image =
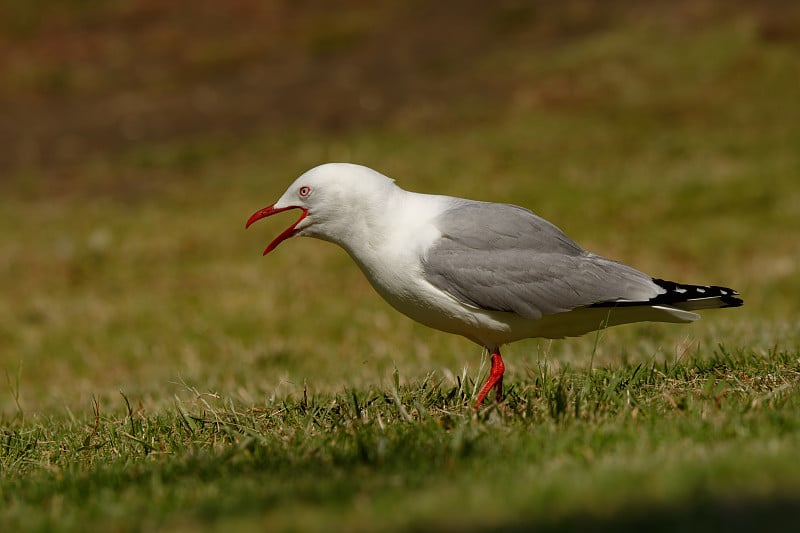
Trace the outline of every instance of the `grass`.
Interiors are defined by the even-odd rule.
[[[769,8],[719,12],[656,8],[631,11],[637,25],[607,20],[592,26],[592,7],[565,4],[560,27],[547,29],[535,11],[495,13],[489,31],[466,21],[447,37],[456,50],[479,50],[464,61],[418,37],[431,56],[416,70],[403,62],[408,24],[396,38],[398,63],[366,80],[369,90],[390,98],[397,84],[410,95],[381,120],[330,129],[305,123],[219,135],[216,122],[198,133],[104,145],[68,162],[43,157],[4,172],[0,213],[0,438],[0,526],[5,530],[464,530],[787,529],[796,523],[800,489],[796,452],[800,440],[798,307],[800,238],[800,108],[796,100],[797,41]],[[633,325],[565,341],[527,340],[505,348],[507,400],[474,413],[469,407],[487,366],[478,349],[465,340],[426,329],[397,314],[378,298],[344,252],[326,243],[297,238],[263,259],[259,252],[290,220],[276,217],[244,232],[246,216],[274,200],[299,172],[329,159],[362,162],[392,175],[407,189],[523,204],[559,225],[584,246],[670,280],[730,285],[743,292],[744,308],[709,312],[693,325]],[[371,73],[369,14],[347,12],[332,26],[312,16],[303,35],[317,68]],[[37,47],[49,39],[43,2],[29,5],[25,25],[8,29],[20,55],[12,64],[48,70],[55,55],[37,62]],[[114,39],[150,34],[135,1],[116,20]],[[243,57],[227,57],[222,72],[203,71],[201,79],[233,77],[231,65],[249,61],[258,40],[241,43]],[[101,75],[102,86],[77,95],[87,100],[129,89],[127,79]],[[316,89],[299,86],[288,110],[325,107]],[[84,31],[92,33],[108,13],[78,2]],[[170,90],[181,90],[197,79],[177,69],[168,70]],[[10,83],[3,94],[29,90],[46,100],[50,89]],[[183,24],[170,40],[203,25]],[[54,25],[66,33],[63,9]]]
[[[10,524],[26,523],[40,529],[77,528],[91,515],[97,531],[118,524],[118,513],[127,516],[125,528],[186,527],[201,522],[215,529],[243,526],[324,530],[333,522],[345,529],[372,529],[377,523],[396,531],[411,528],[476,529],[582,526],[591,523],[611,529],[645,523],[645,509],[670,510],[665,524],[649,524],[663,530],[696,526],[696,518],[735,525],[726,510],[767,506],[770,525],[788,526],[797,516],[785,503],[796,502],[799,471],[793,458],[798,444],[798,353],[759,354],[719,350],[706,359],[670,363],[649,362],[606,369],[565,369],[556,373],[546,361],[509,388],[504,405],[489,407],[476,416],[469,407],[474,384],[468,376],[453,386],[433,377],[403,387],[397,376],[385,387],[282,399],[247,408],[232,399],[186,387],[184,398],[153,415],[132,407],[124,395],[108,413],[98,401],[89,419],[63,418],[21,422],[3,434],[4,497],[14,502],[4,513]],[[783,499],[771,500],[778,489]]]

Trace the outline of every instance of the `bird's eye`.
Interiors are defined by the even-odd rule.
[[[300,197],[305,198],[309,196],[311,192],[311,188],[307,186],[303,186],[299,189],[298,193]]]

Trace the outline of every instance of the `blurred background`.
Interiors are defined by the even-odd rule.
[[[248,215],[273,201],[302,171],[329,160],[369,164],[412,190],[521,204],[550,219],[588,249],[627,262],[660,278],[735,286],[745,295],[745,308],[712,313],[692,327],[635,326],[607,332],[598,351],[600,365],[628,358],[674,357],[723,345],[743,350],[797,345],[800,233],[800,4],[792,1],[444,1],[318,2],[312,1],[0,0],[0,362],[8,378],[1,412],[87,406],[91,395],[117,397],[120,389],[149,406],[161,405],[188,387],[224,391],[252,404],[308,389],[340,391],[343,386],[379,386],[395,367],[409,381],[435,371],[447,376],[478,369],[480,350],[466,341],[417,326],[382,303],[344,253],[329,244],[298,239],[261,259],[264,245],[293,220],[287,215],[243,231]],[[509,369],[521,379],[544,353],[565,364],[583,365],[593,339],[556,342],[527,341],[510,348]]]

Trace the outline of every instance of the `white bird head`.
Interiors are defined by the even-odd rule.
[[[275,238],[263,251],[264,256],[288,238],[296,236],[311,236],[343,245],[348,240],[358,236],[359,232],[369,225],[395,188],[393,180],[365,166],[346,163],[329,163],[312,168],[296,179],[276,202],[254,213],[247,221],[246,228],[258,220],[290,209],[300,209],[302,213],[299,219]]]

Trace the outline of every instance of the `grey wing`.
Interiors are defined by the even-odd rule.
[[[468,305],[482,309],[511,312],[533,319],[603,302],[626,301],[646,301],[663,292],[647,275],[625,265],[585,251],[554,225],[523,208],[507,204],[461,201],[438,217],[435,222],[442,236],[428,251],[423,261],[425,276],[430,283]]]

